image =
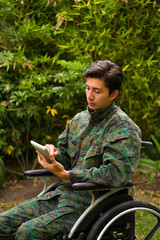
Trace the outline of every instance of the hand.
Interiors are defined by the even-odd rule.
[[[50,155],[55,157],[58,156],[58,152],[55,146],[50,144],[46,144],[48,145],[45,145],[48,150],[50,154]]]
[[[37,151],[38,157],[38,162],[46,169],[51,172],[58,177],[65,180],[69,180],[69,172],[65,170],[63,165],[56,161],[55,157],[58,155],[58,152],[56,148],[52,145],[46,145],[47,148],[50,154],[50,157],[51,163],[48,163],[48,162],[45,156],[41,154],[41,153]]]

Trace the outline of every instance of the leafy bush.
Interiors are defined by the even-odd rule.
[[[151,136],[154,144],[153,148],[149,149],[142,150],[142,156],[144,156],[140,159],[139,166],[140,166],[137,170],[141,172],[147,176],[150,181],[151,184],[153,184],[154,179],[158,172],[159,172],[160,168],[160,144],[156,138],[152,135]]]
[[[7,103],[7,108],[1,116],[3,131],[3,137],[1,140],[1,146],[3,146],[3,154],[9,155],[17,160],[23,171],[33,166],[29,165],[34,163],[34,161],[29,161],[32,157],[33,152],[30,148],[30,141],[33,137],[37,141],[43,144],[47,142],[52,142],[56,144],[57,139],[60,132],[65,127],[66,117],[68,119],[73,116],[73,112],[82,110],[79,103],[85,102],[84,87],[82,76],[82,74],[86,68],[86,65],[79,62],[70,62],[60,61],[56,64],[60,64],[62,69],[61,73],[57,73],[54,78],[51,76],[45,76],[41,74],[35,74],[32,70],[32,75],[26,75],[23,80],[15,87]],[[79,80],[74,83],[77,78]]]
[[[143,133],[143,139],[147,140],[152,133],[158,139],[160,135],[160,124],[159,120],[160,110],[160,99],[159,95],[160,81],[158,60],[160,40],[159,35],[160,17],[160,4],[156,1],[146,0],[122,1],[112,0],[108,1],[102,0],[87,1],[83,0],[28,0],[22,1],[16,0],[0,0],[0,27],[1,31],[0,44],[0,129],[1,136],[0,141],[1,156],[5,164],[9,163],[9,159],[20,165],[22,170],[34,167],[34,152],[28,140],[33,139],[42,143],[51,142],[56,144],[58,135],[72,116],[86,107],[84,91],[84,84],[82,78],[83,73],[92,61],[108,59],[115,62],[121,66],[124,72],[125,76],[122,92],[117,102],[142,129]]]
[[[5,168],[4,163],[1,157],[0,159],[0,188],[2,186],[5,181]]]

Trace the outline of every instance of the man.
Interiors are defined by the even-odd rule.
[[[7,235],[11,240],[11,236],[14,235],[16,240],[31,239],[51,239],[66,228],[68,232],[78,218],[90,203],[90,194],[81,192],[72,192],[70,186],[74,182],[91,182],[116,187],[123,185],[128,182],[135,171],[139,161],[141,141],[141,132],[137,125],[118,107],[116,106],[114,102],[120,90],[123,76],[120,67],[109,61],[95,61],[87,70],[84,75],[86,82],[86,94],[88,105],[87,110],[77,114],[70,122],[67,128],[59,137],[58,147],[56,148],[52,145],[47,145],[50,155],[51,163],[48,163],[43,155],[38,152],[38,162],[45,168],[63,180],[64,184],[57,187],[55,191],[45,194],[41,197],[32,199],[0,215],[0,239],[7,239]]]

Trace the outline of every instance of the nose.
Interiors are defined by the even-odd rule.
[[[91,100],[94,98],[93,92],[90,90],[87,92],[87,98]]]

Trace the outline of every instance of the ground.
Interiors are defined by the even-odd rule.
[[[17,205],[17,204],[35,196],[37,196],[39,192],[40,193],[43,188],[43,181],[42,183],[40,179],[34,179],[34,180],[24,178],[18,179],[15,175],[11,174],[7,174],[6,182],[5,183],[0,189],[0,212],[2,212],[12,207]],[[158,207],[160,207],[160,175],[159,173],[155,179],[154,185],[151,185],[148,180],[143,174],[137,173],[136,173],[132,179],[135,184],[136,188],[136,192],[135,199],[138,200],[149,202]],[[52,180],[48,180],[49,182]]]
[[[16,175],[12,174],[7,174],[5,183],[3,185],[0,189],[0,212],[2,212],[26,200],[36,196],[42,191],[44,185],[42,181],[39,179],[28,179],[21,177],[17,177]],[[57,180],[53,178],[54,179],[45,179],[47,180],[47,184],[49,184]]]

